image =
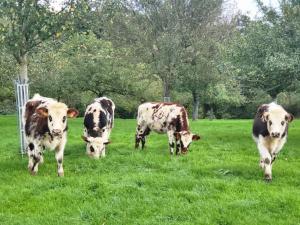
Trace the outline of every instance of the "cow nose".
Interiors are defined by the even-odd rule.
[[[182,148],[182,152],[181,150],[182,154],[186,154],[188,150],[187,148]]]
[[[53,131],[53,135],[54,134],[58,135],[61,134],[61,130],[57,129],[54,129]]]
[[[280,134],[279,132],[273,132],[271,133],[272,137],[277,138],[281,135]]]

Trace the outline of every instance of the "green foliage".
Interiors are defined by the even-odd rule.
[[[92,161],[85,153],[85,145],[80,137],[82,133],[82,118],[69,121],[68,142],[66,148],[64,160],[65,178],[57,178],[54,152],[45,152],[45,163],[39,166],[38,176],[31,176],[27,170],[27,157],[16,157],[18,150],[16,126],[16,118],[11,116],[0,116],[0,136],[5,137],[0,144],[0,223],[5,225],[16,224],[40,224],[42,220],[45,225],[76,224],[159,224],[164,225],[187,224],[230,224],[234,225],[247,224],[251,225],[272,224],[297,224],[299,220],[300,194],[299,186],[300,160],[298,152],[300,129],[300,121],[296,120],[290,127],[288,141],[273,167],[273,180],[271,184],[263,181],[263,173],[259,167],[259,155],[250,133],[252,120],[223,120],[213,121],[203,120],[191,123],[192,131],[200,134],[203,138],[198,142],[193,143],[188,154],[183,156],[169,156],[167,135],[150,134],[144,151],[134,149],[135,120],[116,120],[106,158]]]
[[[15,112],[15,108],[14,99],[15,98],[14,85],[13,76],[10,75],[12,74],[16,75],[15,74],[17,73],[17,69],[13,57],[8,54],[7,53],[6,49],[2,48],[0,48],[0,114],[11,114]]]
[[[56,42],[48,42],[44,45],[46,50],[34,54],[32,58],[32,63],[30,68],[31,76],[32,92],[38,92],[43,95],[62,100],[68,104],[75,106],[83,113],[85,110],[86,105],[90,104],[93,98],[106,95],[112,98],[117,106],[117,115],[128,117],[134,117],[136,108],[141,101],[149,101],[160,98],[160,88],[161,84],[158,79],[153,76],[149,73],[148,65],[133,61],[131,49],[126,48],[116,47],[110,42],[99,39],[92,33],[88,34],[76,34],[71,36],[58,47],[49,47]]]
[[[256,21],[247,21],[246,25],[242,27],[241,31],[231,42],[230,46],[227,50],[228,56],[232,66],[229,70],[233,70],[240,81],[242,86],[243,92],[247,97],[253,96],[256,89],[260,89],[266,91],[274,100],[280,92],[290,89],[295,81],[299,80],[300,68],[299,70],[300,56],[300,35],[299,30],[300,26],[299,17],[300,13],[299,9],[300,7],[299,3],[292,4],[292,1],[283,1],[280,9],[282,13],[278,13],[262,5],[265,15],[263,19]]]
[[[3,44],[14,57],[20,66],[20,70],[19,79],[23,81],[23,82],[28,80],[27,69],[28,64],[27,57],[28,53],[45,41],[66,29],[67,25],[67,19],[73,11],[73,0],[66,1],[62,11],[56,12],[50,8],[50,1],[28,0],[2,0],[0,3],[0,38]]]
[[[279,104],[281,104],[290,112],[295,116],[299,117],[300,113],[300,93],[298,92],[283,92],[279,94],[278,93],[277,100]]]
[[[27,64],[29,69],[31,93],[38,92],[43,95],[56,98],[78,108],[82,113],[93,98],[104,95],[112,97],[117,105],[117,116],[130,117],[135,116],[137,105],[145,101],[161,101],[163,96],[170,96],[172,100],[181,103],[193,113],[192,118],[197,119],[199,109],[202,118],[212,114],[217,118],[248,118],[253,116],[259,104],[277,99],[297,116],[299,107],[296,99],[299,93],[300,55],[300,7],[298,1],[282,1],[278,11],[265,6],[261,1],[257,1],[263,13],[263,17],[254,21],[246,16],[238,16],[230,21],[222,17],[222,0],[162,1],[137,0],[131,1],[123,0],[65,1],[60,12],[51,9],[50,2],[29,0],[23,1],[4,0],[0,2],[0,42],[1,46],[0,65],[0,113],[11,113],[14,108],[13,80],[18,74],[27,77]],[[12,53],[17,60],[18,66],[8,54]]]

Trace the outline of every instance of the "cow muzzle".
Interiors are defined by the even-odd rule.
[[[272,132],[271,135],[273,138],[279,138],[280,137],[280,133],[278,132]]]
[[[56,129],[52,130],[53,137],[54,136],[60,136],[62,133],[63,132],[59,129]]]
[[[181,151],[182,154],[187,154],[188,150],[188,148],[182,148]]]

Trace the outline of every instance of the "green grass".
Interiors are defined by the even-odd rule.
[[[85,155],[85,146],[80,137],[82,130],[82,118],[69,121],[69,131],[64,163],[65,177],[60,179],[56,174],[56,164],[53,152],[46,152],[45,163],[41,165],[37,176],[31,176],[27,170],[27,157],[22,158],[18,153],[18,144],[16,118],[12,116],[0,116],[0,224],[44,224],[98,224],[150,224],[181,224],[252,224],[300,224],[300,160],[299,155],[300,137],[300,121],[293,122],[290,128],[288,141],[273,167],[273,180],[270,184],[263,181],[263,175],[258,165],[259,158],[257,150],[251,136],[251,120],[218,120],[212,121],[202,120],[191,123],[192,130],[200,134],[203,139],[192,144],[187,156],[169,156],[167,135],[151,134],[148,139],[147,148],[143,151],[137,151],[133,148],[134,144],[135,120],[116,120],[106,158],[98,160],[92,160]]]

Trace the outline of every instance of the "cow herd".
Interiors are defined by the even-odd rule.
[[[68,108],[66,104],[57,101],[51,98],[43,97],[36,93],[32,99],[28,100],[25,105],[23,112],[23,123],[25,131],[26,141],[26,149],[28,156],[28,170],[33,175],[37,174],[39,164],[43,163],[43,151],[47,148],[51,150],[55,150],[55,156],[57,163],[57,170],[58,176],[64,176],[63,163],[64,150],[67,139],[67,117],[72,118],[77,117],[79,113],[76,109]],[[143,149],[146,142],[146,137],[152,131],[159,133],[167,133],[169,142],[170,154],[174,154],[174,150],[179,154],[186,154],[191,143],[200,139],[200,136],[192,133],[189,129],[189,123],[186,109],[182,106],[175,103],[158,102],[156,103],[143,103],[138,107],[137,124],[135,139],[135,147],[139,148],[140,142]],[[293,116],[289,113],[285,111],[283,107],[275,103],[269,103],[259,107],[254,120],[253,127],[253,138],[257,144],[260,156],[260,165],[264,172],[265,180],[269,181],[272,180],[272,165],[278,154],[286,142],[288,133],[288,124],[293,120]],[[115,105],[111,99],[105,97],[95,98],[91,104],[87,106],[84,116],[84,126],[82,138],[86,143],[86,152],[90,157],[95,158],[105,157],[106,145],[110,143],[109,139],[114,123],[114,117]]]

